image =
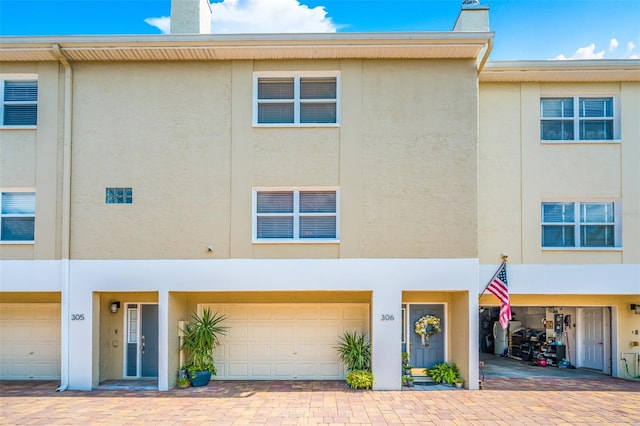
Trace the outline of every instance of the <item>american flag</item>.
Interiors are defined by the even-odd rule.
[[[486,289],[497,297],[501,302],[499,318],[499,322],[503,329],[507,329],[511,315],[510,300],[507,281],[506,262],[503,262]]]

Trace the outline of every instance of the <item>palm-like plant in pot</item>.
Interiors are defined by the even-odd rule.
[[[209,308],[205,308],[201,316],[194,314],[192,316],[192,321],[186,324],[183,330],[183,337],[181,348],[186,351],[189,362],[186,367],[192,386],[204,386],[208,383],[212,375],[216,375],[216,370],[214,364],[213,351],[220,343],[219,338],[227,333],[227,328],[219,324],[227,318],[223,315],[213,314]]]
[[[346,380],[348,385],[355,389],[360,388],[371,388],[373,384],[373,375],[371,372],[371,344],[366,337],[366,333],[359,334],[358,332],[352,332],[346,331],[339,338],[339,344],[336,348],[340,359],[349,371],[346,376]]]

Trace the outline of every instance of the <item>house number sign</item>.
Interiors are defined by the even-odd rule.
[[[381,314],[381,321],[394,321],[394,315],[390,314]]]
[[[85,319],[85,315],[83,314],[71,314],[71,320],[74,321],[82,321]]]

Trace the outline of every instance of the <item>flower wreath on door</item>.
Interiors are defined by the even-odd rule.
[[[441,321],[440,318],[434,315],[427,315],[422,317],[416,321],[414,331],[415,329],[415,333],[421,336],[423,346],[428,348],[430,338],[442,331]]]

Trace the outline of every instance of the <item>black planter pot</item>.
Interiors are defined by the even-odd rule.
[[[188,370],[188,376],[192,386],[195,387],[201,386],[205,386],[209,383],[211,376],[211,372],[207,370],[203,371],[197,371],[194,373]]]

